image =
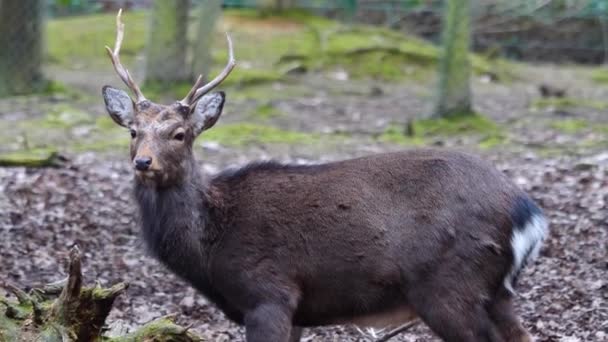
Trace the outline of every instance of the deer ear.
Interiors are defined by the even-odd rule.
[[[192,123],[195,135],[197,135],[213,126],[217,121],[221,115],[225,99],[225,93],[220,91],[203,96],[197,103],[192,114],[190,119]]]
[[[133,123],[135,114],[133,101],[127,93],[119,89],[108,86],[103,86],[102,92],[107,111],[113,120],[118,124],[125,127],[129,127]]]

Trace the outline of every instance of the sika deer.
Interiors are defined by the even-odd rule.
[[[298,341],[302,327],[349,323],[386,327],[418,317],[445,341],[528,341],[530,337],[513,311],[513,286],[521,269],[536,256],[547,231],[547,224],[539,207],[501,173],[478,158],[461,153],[427,149],[377,155],[319,165],[299,166],[265,162],[224,171],[208,179],[201,175],[192,151],[195,138],[218,121],[225,99],[224,92],[207,93],[226,78],[235,65],[231,42],[228,37],[230,59],[224,71],[207,85],[201,86],[200,78],[184,99],[167,106],[153,103],[146,99],[118,59],[124,28],[118,13],[116,47],[108,50],[117,73],[137,97],[134,101],[123,91],[107,86],[102,89],[107,110],[116,123],[129,129],[132,137],[130,153],[135,175],[135,196],[141,215],[141,226],[146,244],[157,259],[213,302],[233,321],[245,325],[247,341]]]

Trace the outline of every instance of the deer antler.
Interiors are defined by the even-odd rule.
[[[232,41],[227,32],[226,35],[229,52],[229,58],[227,64],[223,70],[218,76],[208,83],[202,87],[202,75],[199,75],[193,87],[188,93],[185,98],[179,101],[181,105],[190,107],[194,105],[201,97],[219,85],[231,72],[237,63],[235,62]]]
[[[116,25],[117,29],[115,45],[113,51],[110,47],[106,46],[105,47],[114,67],[115,71],[125,84],[132,90],[136,97],[136,104],[145,101],[146,99],[126,68],[121,64],[119,57],[120,50],[122,42],[124,35],[124,24],[121,19],[122,10],[121,8],[118,12],[116,19]]]

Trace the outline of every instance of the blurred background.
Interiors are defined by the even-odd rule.
[[[184,0],[180,1],[120,0],[33,0],[19,1],[3,0],[0,9],[0,38],[3,48],[0,57],[0,109],[2,128],[0,151],[7,152],[47,149],[68,152],[125,148],[128,137],[111,124],[101,108],[100,88],[106,84],[121,86],[103,47],[113,46],[115,31],[114,18],[118,8],[125,8],[126,33],[121,58],[149,98],[166,104],[184,96],[198,74],[213,76],[224,66],[228,54],[223,32],[231,32],[239,65],[223,86],[229,92],[228,111],[223,120],[234,124],[210,132],[209,144],[233,145],[256,138],[263,145],[266,140],[337,140],[339,145],[348,144],[341,134],[371,138],[372,142],[427,143],[425,122],[415,122],[441,112],[477,112],[484,115],[469,128],[482,130],[477,143],[489,148],[518,138],[508,138],[507,129],[499,133],[494,124],[512,119],[516,111],[547,110],[563,113],[550,127],[573,132],[587,125],[581,117],[563,114],[581,108],[595,113],[606,108],[600,87],[608,81],[608,73],[602,66],[608,57],[608,0],[472,0],[462,3],[468,10],[454,12],[457,24],[467,17],[463,38],[458,40],[460,26],[452,25],[453,35],[445,40],[449,57],[440,64],[445,1],[425,0],[331,0]],[[459,81],[451,88],[460,88],[460,94],[444,93],[452,79]],[[463,68],[461,75],[450,73]],[[484,89],[468,91],[480,85]],[[492,125],[492,132],[482,131]],[[451,97],[452,104],[442,103]],[[464,99],[464,108],[457,108]]]
[[[461,149],[483,155],[536,199],[551,218],[551,237],[538,263],[521,279],[519,309],[526,325],[541,341],[607,341],[608,324],[608,223],[608,67],[608,0],[97,0],[0,0],[0,225],[0,278],[28,287],[62,278],[67,248],[77,243],[83,251],[86,282],[108,286],[123,279],[132,283],[127,295],[120,297],[108,321],[110,334],[122,334],[167,313],[178,313],[178,320],[211,341],[242,341],[242,330],[229,322],[193,290],[147,257],[139,240],[131,195],[131,171],[128,158],[129,132],[112,121],[105,111],[100,89],[105,84],[126,89],[114,71],[104,47],[114,45],[116,12],[122,7],[125,32],[120,58],[151,101],[168,104],[185,96],[199,73],[210,79],[223,69],[228,57],[225,31],[231,34],[238,66],[219,88],[227,92],[227,102],[218,124],[195,141],[195,151],[206,174],[261,158],[296,163],[313,163],[426,146]],[[306,341],[374,341],[374,336],[362,334],[350,326],[307,330]],[[404,341],[434,341],[428,330],[420,326],[394,339]]]

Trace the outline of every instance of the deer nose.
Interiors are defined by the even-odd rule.
[[[150,157],[137,157],[134,162],[135,164],[135,168],[140,171],[144,171],[148,170],[152,162],[152,158]]]

